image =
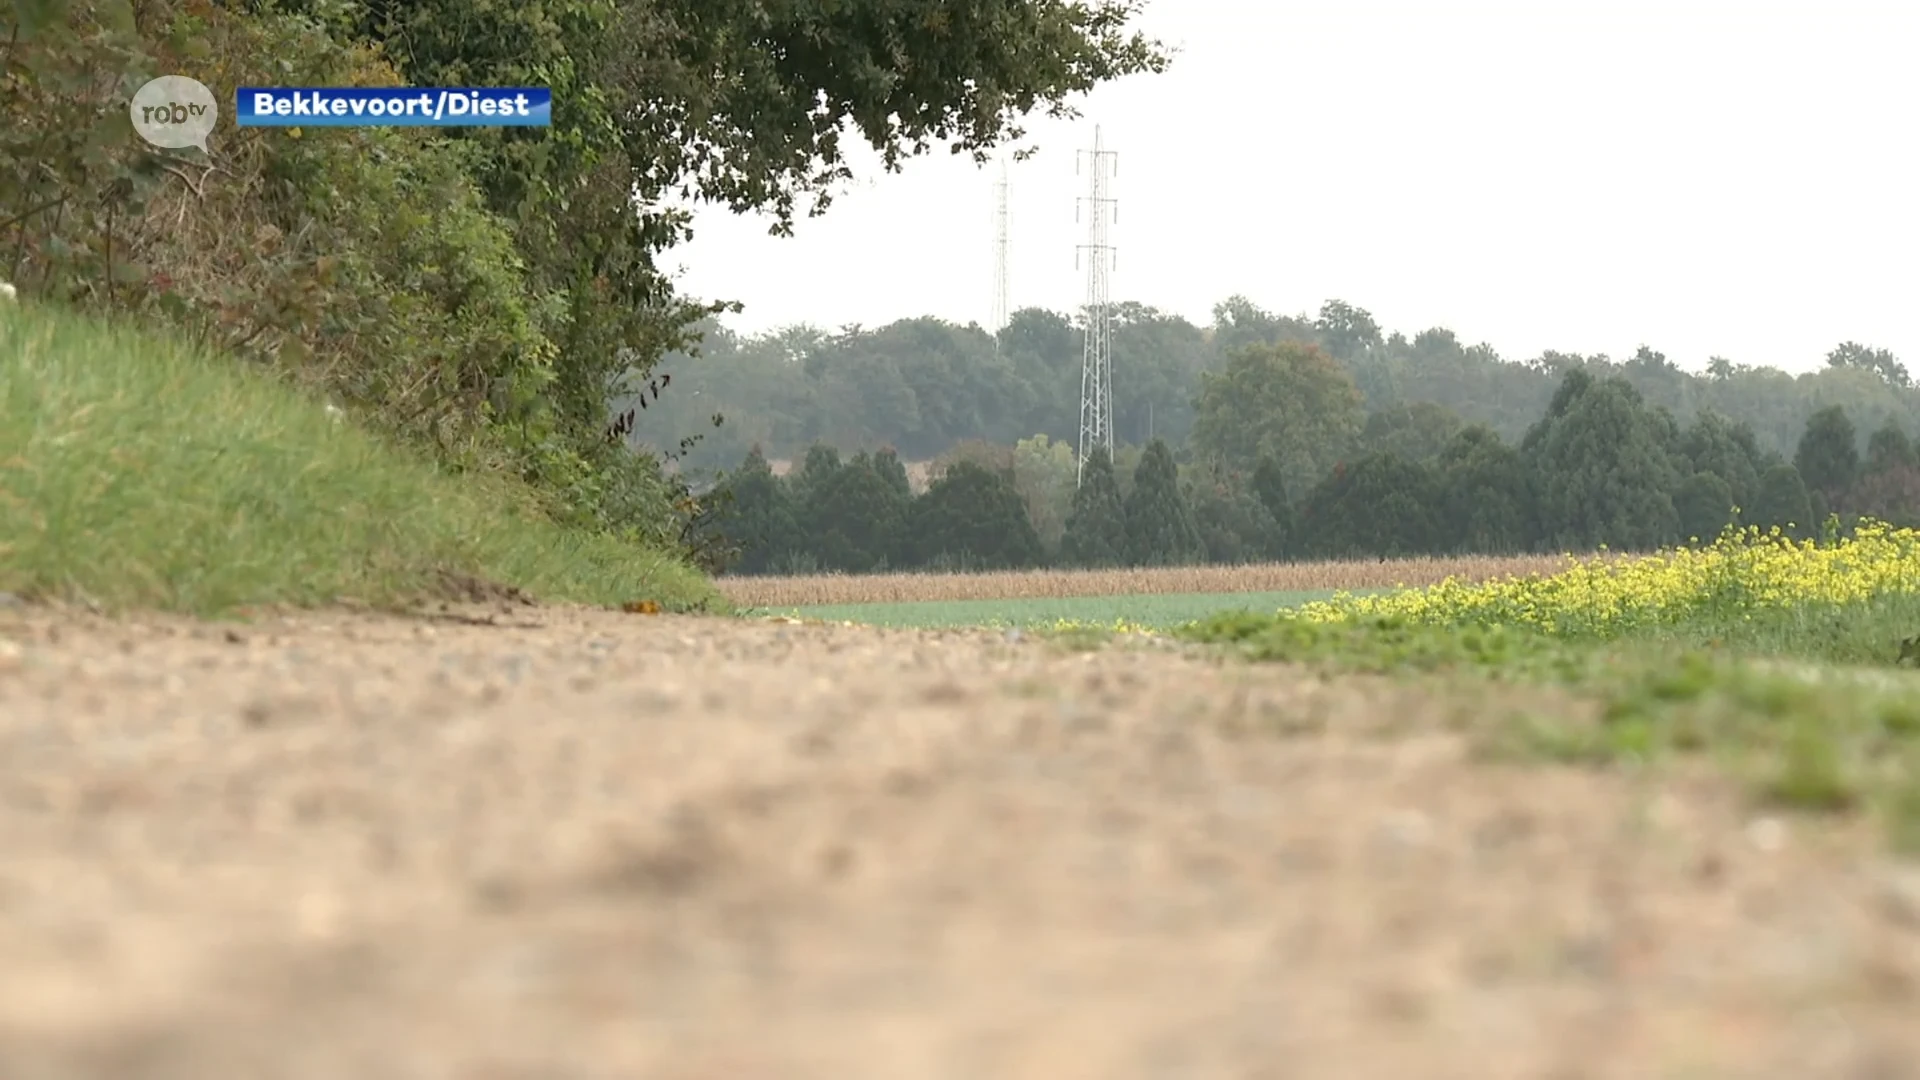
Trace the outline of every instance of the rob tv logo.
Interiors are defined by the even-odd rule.
[[[217,101],[210,89],[198,81],[184,76],[163,76],[146,83],[134,95],[129,109],[135,131],[152,145],[173,149],[195,146],[207,153],[207,138],[216,125],[219,113]]]
[[[177,102],[140,106],[140,119],[144,124],[155,125],[185,125],[190,118],[198,118],[206,113],[207,107],[199,103],[183,103]]]

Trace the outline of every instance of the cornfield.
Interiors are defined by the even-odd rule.
[[[1529,555],[1505,557],[1478,556],[1242,565],[1086,570],[1036,570],[976,573],[895,573],[864,575],[750,576],[718,578],[715,584],[732,603],[743,608],[788,608],[827,605],[1172,594],[1206,594],[1359,590],[1434,585],[1447,580],[1475,582],[1552,573],[1567,566],[1567,555]]]

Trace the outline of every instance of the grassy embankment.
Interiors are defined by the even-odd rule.
[[[504,479],[454,476],[333,416],[278,381],[159,335],[71,314],[9,304],[0,307],[0,592],[81,600],[108,610],[151,609],[213,614],[259,605],[310,606],[345,601],[374,606],[403,605],[442,590],[449,574],[517,588],[540,599],[609,604],[651,599],[667,610],[725,604],[703,576],[666,555],[559,528],[532,512],[525,492]]]

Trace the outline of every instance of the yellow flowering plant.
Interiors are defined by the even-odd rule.
[[[1417,624],[1451,626],[1504,624],[1531,628],[1566,637],[1615,637],[1635,631],[1670,627],[1701,619],[1750,620],[1755,614],[1812,606],[1849,606],[1889,595],[1920,593],[1920,531],[1864,519],[1851,535],[1824,544],[1788,538],[1778,529],[1730,526],[1711,545],[1678,547],[1642,557],[1568,557],[1564,571],[1472,583],[1450,578],[1432,586],[1377,595],[1337,594],[1330,600],[1306,604],[1289,612],[1293,618],[1322,623],[1384,617]]]

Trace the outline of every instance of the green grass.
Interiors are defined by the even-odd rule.
[[[1719,646],[1744,654],[1848,665],[1892,665],[1898,658],[1900,640],[1920,632],[1920,595],[1887,594],[1856,604],[1809,604],[1787,609],[1748,613],[1735,610],[1710,610],[1676,626],[1653,628],[1636,635],[1636,641],[1681,648]]]
[[[1111,626],[1118,620],[1142,628],[1165,631],[1222,613],[1244,610],[1270,612],[1332,597],[1332,591],[1296,591],[1288,592],[1165,594],[1122,596],[1035,598],[834,605],[762,610],[756,614],[778,614],[896,628],[1016,627],[1040,628],[1071,624]]]
[[[108,610],[153,609],[213,614],[253,605],[402,604],[429,594],[445,572],[520,588],[541,599],[607,604],[650,598],[670,610],[725,606],[705,577],[664,554],[563,529],[525,510],[524,491],[494,479],[451,476],[349,424],[337,423],[322,408],[271,377],[188,348],[163,335],[50,310],[11,306],[0,310],[0,591],[86,600]]]
[[[1714,758],[1745,778],[1756,799],[1774,806],[1823,813],[1863,810],[1879,817],[1896,848],[1920,854],[1920,673],[1892,667],[1897,640],[1862,657],[1872,633],[1894,630],[1905,602],[1891,598],[1857,612],[1862,629],[1836,635],[1831,621],[1837,612],[1798,612],[1748,623],[1744,636],[1709,646],[1706,629],[1681,626],[1613,641],[1568,640],[1514,627],[1443,627],[1379,619],[1319,625],[1272,615],[1233,614],[1213,617],[1176,632],[1187,640],[1222,646],[1250,660],[1292,662],[1330,673],[1361,673],[1426,679],[1435,693],[1462,693],[1494,683],[1550,689],[1561,694],[1552,710],[1502,709],[1499,694],[1487,696],[1468,727],[1481,751],[1496,757],[1607,766],[1695,757]]]

